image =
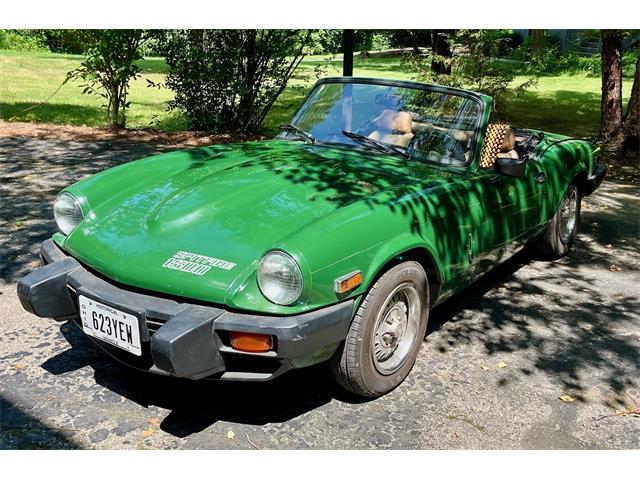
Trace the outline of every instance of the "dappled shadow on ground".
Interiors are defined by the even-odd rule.
[[[363,401],[341,391],[332,381],[326,364],[291,372],[268,383],[221,382],[213,380],[196,382],[140,372],[120,364],[105,353],[85,336],[74,323],[62,324],[61,330],[72,348],[44,361],[42,367],[50,373],[59,375],[74,371],[88,365],[93,369],[96,383],[146,408],[156,406],[169,410],[169,414],[161,422],[160,429],[178,437],[185,437],[203,430],[219,421],[253,425],[265,425],[271,423],[282,423],[329,403],[333,398],[352,403],[359,403]]]
[[[119,142],[63,142],[52,140],[39,140],[23,137],[1,137],[0,142],[0,278],[6,282],[15,280],[22,274],[37,264],[37,255],[39,244],[55,232],[52,210],[52,203],[57,193],[65,187],[85,177],[110,167],[165,150],[165,147],[140,143],[130,144]]]
[[[27,413],[8,399],[0,395],[0,450],[27,449],[77,449],[78,445],[69,438],[72,432],[46,424]]]
[[[481,279],[463,293],[432,311],[430,331],[438,329],[444,333],[434,347],[441,352],[447,352],[453,345],[479,343],[488,355],[518,352],[527,359],[528,366],[504,376],[500,383],[504,385],[519,376],[542,372],[577,398],[585,400],[583,393],[597,385],[610,391],[605,402],[610,407],[619,408],[637,395],[640,363],[640,293],[637,282],[640,269],[640,248],[638,219],[640,211],[636,185],[606,183],[595,199],[587,198],[583,213],[582,232],[569,256],[554,262],[532,260],[530,251],[523,251]],[[619,275],[619,283],[611,281]]]

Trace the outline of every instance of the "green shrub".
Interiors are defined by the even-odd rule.
[[[420,79],[426,82],[473,90],[493,97],[497,109],[502,106],[510,95],[519,94],[536,83],[534,76],[513,90],[509,88],[516,75],[516,70],[502,64],[498,60],[504,52],[509,52],[511,42],[510,37],[499,30],[460,29],[447,37],[453,53],[452,57],[437,56],[430,51],[426,51],[421,55],[414,55],[407,57],[410,67],[418,71]],[[436,73],[432,68],[434,59],[442,63],[448,63],[451,67],[451,74]]]
[[[48,50],[48,48],[45,36],[37,31],[33,30],[0,30],[0,50],[36,51]]]
[[[129,106],[128,95],[130,81],[139,77],[140,67],[136,62],[142,58],[139,47],[144,38],[144,30],[137,30],[115,29],[111,30],[93,30],[87,31],[87,38],[86,57],[79,67],[67,73],[67,79],[75,78],[82,81],[83,93],[97,95],[104,98],[106,102],[103,106],[107,109],[107,121],[114,127],[124,128],[126,124],[126,111]]]
[[[311,32],[296,30],[180,30],[176,31],[161,32],[159,40],[170,70],[165,85],[175,92],[175,98],[169,104],[169,109],[176,109],[182,112],[192,128],[223,133],[232,132],[251,133],[257,131],[271,107],[286,86],[289,79],[304,56],[304,50]]]
[[[89,32],[86,30],[70,29],[47,29],[38,31],[45,39],[50,51],[59,53],[76,54],[84,54],[88,47],[87,44],[89,40]]]

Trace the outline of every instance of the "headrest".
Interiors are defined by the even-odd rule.
[[[410,112],[397,112],[386,108],[381,114],[378,120],[378,127],[380,130],[391,131],[396,131],[403,134],[412,132],[412,118]]]
[[[487,168],[492,166],[499,152],[508,152],[515,149],[515,133],[511,127],[505,124],[488,124],[481,153],[480,167]]]
[[[511,127],[507,126],[502,141],[500,148],[500,152],[508,152],[515,149],[516,140],[515,135],[515,131]]]

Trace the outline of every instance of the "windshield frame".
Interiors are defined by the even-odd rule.
[[[412,81],[364,77],[328,77],[318,80],[303,101],[289,123],[295,125],[303,111],[303,107],[312,96],[318,87],[324,84],[364,84],[416,89],[459,96],[472,100],[478,105],[478,114],[471,147],[471,154],[465,163],[449,164],[406,156],[408,159],[441,167],[455,169],[467,168],[476,162],[479,150],[478,146],[482,140],[482,129],[487,108],[487,101],[491,102],[491,98],[471,91],[434,84],[428,84]],[[336,145],[339,143],[316,140],[315,145]],[[285,139],[280,132],[277,137]],[[346,147],[349,145],[340,143]]]

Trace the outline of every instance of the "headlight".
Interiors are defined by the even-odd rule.
[[[83,218],[82,210],[78,201],[69,193],[64,192],[56,198],[53,207],[55,220],[61,232],[68,236]]]
[[[257,279],[259,287],[263,295],[270,301],[276,304],[283,305],[289,305],[295,302],[299,297],[302,291],[303,284],[302,275],[299,267],[295,260],[289,255],[281,251],[273,251],[266,254],[260,261],[257,270]]]

